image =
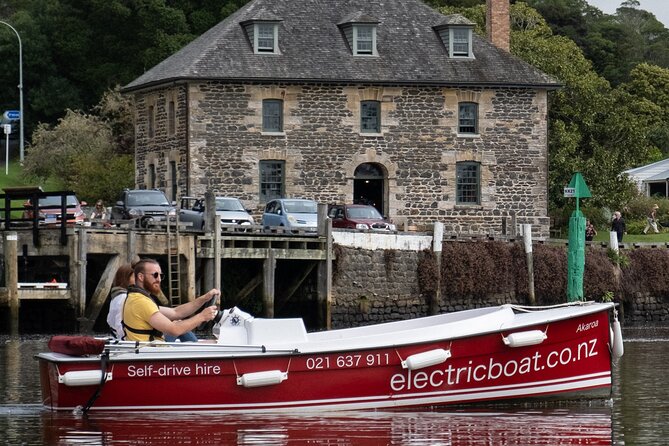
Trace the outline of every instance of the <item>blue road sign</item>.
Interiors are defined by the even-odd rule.
[[[8,110],[4,112],[3,117],[8,120],[12,121],[21,119],[20,118],[20,111],[18,110]]]

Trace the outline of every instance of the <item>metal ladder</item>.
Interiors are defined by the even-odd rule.
[[[167,216],[166,232],[167,240],[167,246],[168,268],[167,276],[168,280],[168,297],[170,305],[174,307],[181,304],[181,271],[179,233],[178,213],[173,219]],[[172,220],[174,223],[174,231],[171,230]]]

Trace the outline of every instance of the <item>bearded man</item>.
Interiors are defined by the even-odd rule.
[[[164,341],[163,335],[179,336],[198,327],[201,323],[213,320],[218,310],[216,306],[211,306],[194,315],[198,310],[215,296],[220,294],[219,290],[213,289],[192,301],[173,308],[161,306],[157,297],[161,292],[161,283],[163,276],[159,263],[152,259],[142,259],[134,266],[135,285],[128,288],[128,295],[124,305],[123,314],[123,324],[126,334],[126,340],[137,341]]]

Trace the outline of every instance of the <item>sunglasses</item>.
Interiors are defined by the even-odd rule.
[[[146,275],[151,276],[155,279],[158,279],[159,277],[162,281],[164,278],[164,273],[154,272]]]

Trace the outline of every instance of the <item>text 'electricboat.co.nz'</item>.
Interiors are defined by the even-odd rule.
[[[622,336],[614,304],[583,302],[544,308],[505,305],[360,327],[307,333],[301,319],[273,319],[253,318],[237,309],[224,310],[217,343],[149,343],[121,342],[82,337],[54,337],[49,344],[52,351],[36,355],[40,365],[43,405],[53,410],[164,410],[265,411],[375,409],[543,399],[609,398],[611,388],[612,359],[623,354]]]

